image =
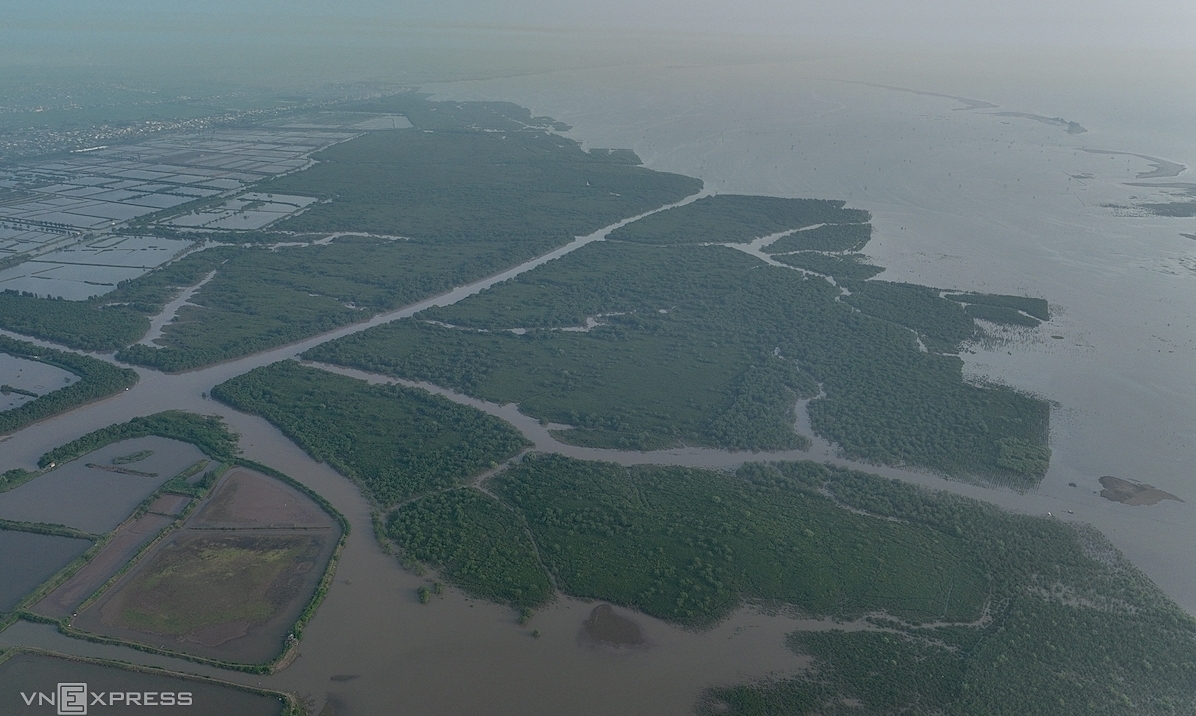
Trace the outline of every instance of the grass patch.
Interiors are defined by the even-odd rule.
[[[121,592],[119,614],[114,625],[166,636],[188,636],[206,628],[237,622],[256,624],[265,622],[293,599],[303,580],[296,572],[297,565],[314,561],[320,550],[319,540],[305,536],[237,536],[203,536],[179,541],[164,546]]]
[[[516,429],[499,419],[422,390],[389,385],[376,385],[284,360],[249,372],[212,388],[212,396],[236,408],[265,417],[319,461],[325,461],[360,485],[374,502],[387,506],[431,490],[454,486],[506,460],[528,445]]]

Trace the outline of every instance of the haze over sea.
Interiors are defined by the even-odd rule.
[[[1132,217],[1105,205],[1181,201],[1184,189],[1127,185],[1192,182],[1196,143],[1190,130],[1191,96],[1174,92],[1180,65],[1155,59],[1128,67],[1120,60],[1103,67],[1045,56],[1000,66],[959,55],[953,63],[906,55],[903,66],[802,59],[784,62],[712,65],[644,65],[550,72],[521,77],[425,86],[439,98],[508,100],[574,125],[569,135],[593,147],[633,147],[650,168],[699,176],[716,192],[844,199],[873,213],[876,234],[865,251],[887,271],[878,278],[954,289],[1039,296],[1050,300],[1053,321],[1036,329],[994,330],[1001,338],[964,354],[968,372],[978,379],[996,380],[1052,399],[1052,467],[1039,491],[1075,512],[1056,516],[1093,522],[1187,610],[1196,613],[1196,575],[1187,546],[1196,535],[1191,513],[1196,488],[1196,391],[1191,382],[1196,347],[1196,241],[1181,234],[1196,233],[1196,218]],[[1106,474],[1148,483],[1186,499],[1134,508],[1100,498],[1098,478]],[[1177,177],[1140,178],[1156,169],[1148,159],[1124,154],[1095,154],[1083,150],[1130,152],[1184,165]],[[900,91],[893,86],[972,99],[998,106],[976,107],[949,97]],[[1076,122],[1088,131],[1069,133],[1055,118]]]

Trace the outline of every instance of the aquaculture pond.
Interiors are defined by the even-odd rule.
[[[65,525],[94,534],[108,533],[126,519],[137,506],[168,480],[206,458],[194,445],[152,436],[115,443],[94,451],[0,495],[0,519]]]

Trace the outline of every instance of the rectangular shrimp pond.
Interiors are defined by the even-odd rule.
[[[0,519],[24,522],[59,524],[94,534],[107,533],[125,521],[138,506],[168,480],[207,458],[199,449],[187,443],[151,436],[114,443],[54,469],[14,489],[0,494]]]
[[[223,476],[213,492],[177,530],[155,546],[126,574],[74,619],[72,626],[83,631],[225,662],[266,663],[284,652],[287,635],[313,597],[343,534],[340,525],[309,497],[285,483],[253,470],[235,466]]]

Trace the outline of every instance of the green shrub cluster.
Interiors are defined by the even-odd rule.
[[[473,489],[458,489],[426,496],[403,506],[392,514],[387,525],[387,534],[403,551],[404,555],[435,565],[443,575],[465,591],[490,601],[526,608],[537,606],[551,599],[553,589],[525,529],[515,514],[492,497]]]
[[[386,507],[429,491],[454,486],[515,455],[529,444],[517,430],[499,419],[422,390],[393,385],[376,385],[284,360],[246,373],[213,387],[212,396],[240,410],[263,416],[318,460],[327,462],[340,472],[356,481],[373,501]]]
[[[851,252],[860,250],[871,240],[872,226],[868,222],[871,218],[866,216],[858,219],[858,223],[829,223],[815,228],[798,231],[786,236],[782,237],[765,248],[768,253],[785,253],[798,251]]]

